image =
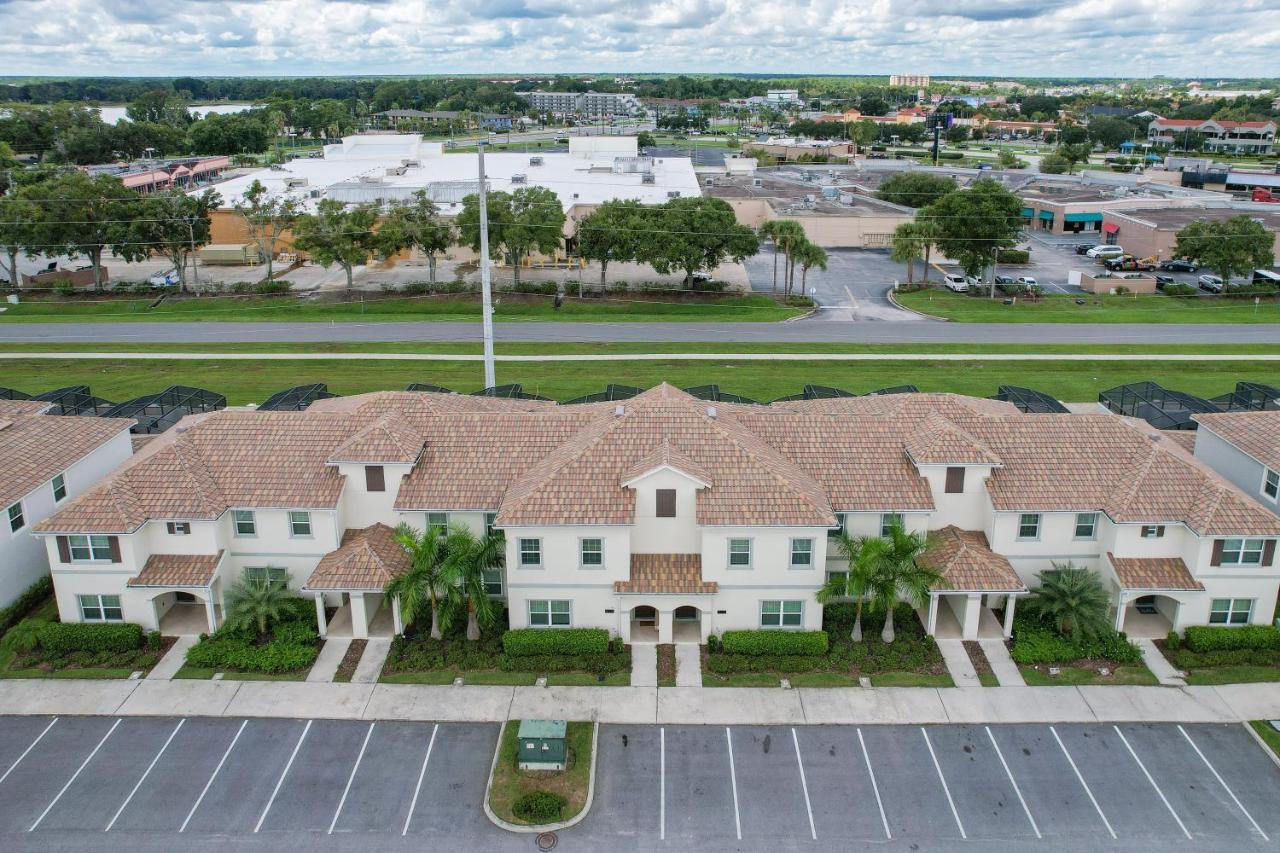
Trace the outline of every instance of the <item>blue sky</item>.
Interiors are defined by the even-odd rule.
[[[864,74],[913,73],[1018,76],[1117,76],[1247,77],[1280,74],[1280,0],[887,0],[428,0],[263,0],[256,2],[205,0],[0,0],[0,74],[195,75],[541,72],[767,72]]]

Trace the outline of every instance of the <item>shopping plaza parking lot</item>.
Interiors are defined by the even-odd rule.
[[[1141,850],[1164,848],[1219,850],[1274,846],[1280,834],[1280,769],[1240,725],[1075,725],[731,727],[602,725],[593,806],[583,823],[559,833],[558,850],[777,850],[873,847],[880,849]],[[535,839],[493,827],[482,812],[483,793],[499,730],[498,724],[80,717],[0,717],[0,850],[531,850]]]

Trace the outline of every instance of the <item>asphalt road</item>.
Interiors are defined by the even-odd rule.
[[[1280,836],[1280,770],[1239,725],[1100,725],[723,727],[719,726],[601,726],[594,804],[581,824],[559,833],[558,849],[568,851],[779,851],[831,849],[1049,851],[1075,853],[1161,849],[1211,851],[1266,849]],[[287,851],[532,850],[534,838],[495,828],[482,812],[485,784],[499,730],[497,724],[87,717],[0,719],[0,849],[7,851]]]

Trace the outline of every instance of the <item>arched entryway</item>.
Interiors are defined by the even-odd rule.
[[[632,642],[658,642],[658,614],[656,608],[650,605],[638,605],[631,609],[630,618],[630,637]]]
[[[186,636],[214,632],[221,624],[221,613],[217,602],[212,600],[211,589],[172,589],[155,594],[151,600],[156,628],[165,636]]]
[[[697,643],[701,641],[701,612],[698,608],[691,605],[676,607],[673,613],[673,642],[690,642]]]

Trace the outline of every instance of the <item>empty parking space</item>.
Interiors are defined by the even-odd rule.
[[[594,808],[587,820],[598,825],[589,827],[590,831],[631,837],[664,836],[664,786],[663,749],[666,731],[652,726],[602,726],[599,735],[595,802],[600,808]]]
[[[1234,795],[1240,806],[1256,822],[1258,829],[1274,842],[1280,835],[1280,775],[1272,759],[1259,747],[1253,737],[1239,725],[1186,725],[1182,728]]]
[[[815,833],[810,824],[811,803],[807,792],[813,789],[806,776],[802,778],[803,759],[797,757],[796,745],[798,738],[793,739],[790,727],[735,727],[732,731],[735,770],[743,836],[753,838],[810,839]]]
[[[371,734],[359,768],[351,779],[351,786],[337,821],[331,820],[334,832],[401,832],[407,818],[418,779],[426,762],[428,772],[450,772],[448,768],[437,763],[438,753],[428,761],[428,749],[435,753],[432,737],[437,728],[434,724],[417,723],[378,722]]]
[[[56,723],[56,718],[48,717],[2,717],[0,721],[0,780],[31,749],[39,742]]]
[[[407,828],[408,834],[441,833],[447,835],[464,830],[473,832],[491,827],[482,808],[488,776],[497,742],[499,728],[498,724],[441,724],[422,783],[420,793]],[[416,780],[406,780],[404,784],[415,784]],[[398,831],[404,827],[391,827]]]
[[[278,791],[259,827],[260,831],[327,831],[368,732],[368,724],[321,720],[314,722],[284,775]]]
[[[1076,775],[1071,762],[1054,737],[1054,731],[1043,725],[1025,726],[992,726],[991,731],[1038,827],[1044,837],[1080,836],[1110,838],[1107,821],[1098,804],[1090,796],[1090,792]]]
[[[817,836],[820,841],[850,836],[865,839],[889,838],[889,834],[885,827],[873,778],[873,769],[868,767],[856,729],[848,727],[824,726],[798,729],[798,740],[806,774]]]
[[[1007,763],[1002,752],[983,726],[938,726],[925,729],[951,791],[953,799],[964,823],[966,833],[969,838],[1014,838],[1022,836],[1034,837],[1040,832]]]
[[[864,727],[862,731],[869,757],[877,779],[889,825],[894,838],[929,838],[956,839],[962,836],[921,729],[917,727]]]
[[[25,831],[37,820],[74,776],[103,738],[117,722],[114,718],[62,718],[12,769],[0,786],[0,831]]]
[[[252,833],[272,796],[284,768],[305,726],[305,722],[294,720],[255,720],[245,724],[236,743],[215,773],[211,772],[211,783],[206,780],[207,788],[194,807],[186,824],[185,832]]]
[[[709,839],[736,839],[738,818],[725,728],[713,726],[679,726],[665,728],[666,784],[666,839],[676,846]]]

